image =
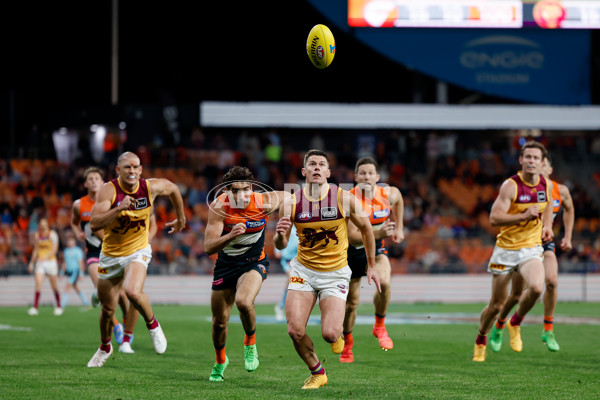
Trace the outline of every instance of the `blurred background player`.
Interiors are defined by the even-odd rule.
[[[234,302],[238,310],[245,333],[244,342],[244,353],[245,367],[248,372],[254,371],[260,366],[256,344],[256,313],[254,307],[254,301],[259,292],[266,277],[269,260],[264,251],[265,230],[269,216],[278,209],[287,193],[280,191],[258,193],[253,191],[252,184],[254,177],[249,168],[234,166],[223,176],[224,193],[214,200],[209,209],[208,221],[205,233],[205,250],[208,255],[218,253],[212,286],[211,299],[211,308],[213,317],[212,336],[216,359],[208,380],[215,382],[223,381],[225,369],[229,362],[225,349],[228,323]]]
[[[524,317],[533,307],[543,291],[544,283],[544,267],[542,259],[543,249],[541,243],[552,239],[552,207],[548,206],[551,199],[551,183],[542,176],[542,165],[547,152],[541,143],[531,141],[524,144],[521,149],[519,159],[522,171],[504,181],[490,211],[491,225],[501,227],[487,270],[492,273],[492,291],[489,303],[483,310],[480,317],[479,333],[475,342],[472,361],[484,363],[486,356],[486,336],[508,297],[508,286],[514,274],[520,274],[527,286],[519,300],[519,306],[507,324],[510,336],[510,344],[513,351],[520,352],[523,346],[520,331],[520,325]]]
[[[306,379],[302,389],[317,389],[327,384],[328,378],[316,352],[314,344],[307,332],[306,327],[311,313],[318,300],[321,313],[321,333],[324,340],[330,344],[334,354],[340,354],[344,346],[342,334],[348,289],[351,273],[347,260],[348,239],[347,234],[347,219],[350,218],[362,234],[367,256],[367,277],[370,285],[373,280],[380,291],[379,279],[375,267],[375,241],[371,225],[357,198],[348,192],[327,182],[331,174],[327,153],[320,150],[311,150],[306,153],[301,173],[306,178],[304,187],[286,200],[280,210],[280,218],[277,224],[274,239],[275,247],[281,250],[287,246],[292,224],[296,226],[299,237],[297,257],[290,262],[290,275],[286,305],[286,316],[288,327],[288,332],[297,353],[309,369],[311,375]]]
[[[390,237],[395,244],[401,243],[404,239],[403,225],[404,203],[402,195],[396,187],[376,185],[380,178],[377,161],[370,157],[365,157],[358,160],[355,167],[355,180],[357,184],[350,192],[359,199],[372,225],[376,243],[376,263],[375,268],[380,280],[381,292],[376,291],[373,298],[375,321],[372,332],[377,339],[382,349],[389,350],[393,348],[393,343],[385,327],[385,318],[391,295],[391,267],[387,254],[384,239]],[[345,342],[344,349],[340,357],[340,362],[351,363],[354,359],[352,350],[354,342],[352,333],[355,323],[360,297],[361,278],[366,275],[367,261],[360,231],[349,221],[348,226],[349,243],[348,250],[348,264],[352,270],[352,274],[346,306],[343,333]],[[393,215],[393,222],[388,216]]]
[[[292,226],[288,243],[288,246],[282,250],[274,249],[274,255],[279,258],[280,264],[282,269],[288,278],[285,283],[281,301],[275,305],[275,314],[277,320],[285,320],[285,304],[287,296],[287,292],[289,283],[289,262],[297,256],[298,242],[298,237],[295,226]]]
[[[60,295],[57,283],[58,267],[57,257],[59,246],[59,238],[57,232],[49,228],[49,224],[47,218],[41,218],[38,225],[38,231],[34,237],[34,247],[28,269],[30,273],[34,271],[35,287],[35,294],[33,306],[28,311],[29,315],[38,315],[38,309],[43,279],[47,275],[54,293],[56,304],[54,311],[54,315],[58,316],[62,315],[63,311],[61,307]]]
[[[550,351],[559,351],[560,347],[556,340],[554,333],[554,317],[557,300],[558,274],[558,264],[555,252],[555,241],[543,242],[543,261],[545,273],[545,292],[543,297],[544,307],[544,328],[542,332],[542,340]],[[572,198],[568,187],[553,180],[552,179],[553,221],[562,207],[563,213],[564,236],[560,243],[561,250],[569,252],[572,248],[572,235],[575,217],[575,212]],[[503,330],[508,315],[513,307],[518,303],[524,288],[524,282],[520,275],[514,274],[512,282],[511,294],[504,305],[501,312],[492,329],[490,340],[490,345],[493,351],[497,352],[501,350]],[[547,153],[542,169],[543,176],[549,180],[553,172],[551,156]]]
[[[141,178],[143,169],[139,157],[131,152],[125,152],[118,157],[116,169],[117,178],[103,185],[93,209],[90,221],[91,230],[105,229],[99,263],[98,293],[102,306],[99,325],[101,345],[88,363],[87,367],[102,367],[113,352],[111,341],[112,322],[119,298],[119,292],[123,287],[132,306],[136,307],[144,319],[154,348],[157,354],[165,353],[167,346],[167,341],[161,326],[155,317],[149,298],[143,290],[147,274],[147,269],[152,257],[152,251],[148,234],[151,214],[156,196],[169,196],[177,218],[165,224],[170,229],[169,233],[178,232],[185,228],[186,222],[183,200],[178,186],[169,180],[160,178],[150,179]]]
[[[66,242],[67,245],[63,252],[63,271],[65,276],[68,278],[62,296],[61,307],[64,311],[69,299],[71,289],[74,289],[77,294],[80,298],[84,306],[90,306],[90,301],[85,296],[78,286],[79,277],[85,273],[84,252],[77,244],[74,236],[69,235]]]
[[[86,243],[86,255],[88,273],[95,289],[97,288],[98,280],[98,263],[104,234],[103,230],[92,232],[90,225],[91,212],[101,188],[104,183],[104,174],[101,168],[92,166],[86,169],[83,174],[84,181],[83,185],[87,190],[88,194],[74,201],[72,205],[71,220],[71,227],[78,240]],[[124,335],[124,328],[115,315],[113,322],[114,326],[113,330],[116,343],[122,343]],[[119,302],[124,320],[126,318],[129,301],[122,290],[120,295]],[[91,303],[94,308],[100,304],[96,289],[92,294]]]

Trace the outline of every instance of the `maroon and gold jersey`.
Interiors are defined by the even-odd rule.
[[[333,271],[347,266],[347,251],[348,245],[347,222],[342,208],[341,199],[342,189],[334,185],[328,185],[328,191],[322,198],[314,201],[308,199],[305,192],[306,188],[294,194],[294,204],[291,219],[295,225],[299,239],[297,257],[298,261],[308,268],[319,271]]]
[[[131,206],[128,210],[122,210],[114,221],[105,228],[104,233],[104,239],[102,243],[102,252],[106,255],[112,257],[118,257],[130,255],[148,246],[148,231],[152,206],[152,197],[150,191],[150,186],[145,179],[140,179],[137,186],[132,192],[128,192],[121,187],[117,179],[114,179],[109,182],[115,188],[115,193],[111,204],[111,208],[116,208],[127,194],[133,199]]]
[[[515,193],[508,211],[509,214],[518,214],[523,212],[528,208],[534,205],[538,205],[539,209],[539,216],[534,220],[524,221],[516,225],[504,226],[500,227],[500,232],[497,236],[497,246],[509,250],[518,250],[524,248],[534,247],[542,244],[542,214],[548,205],[547,180],[540,174],[537,184],[531,185],[523,180],[520,172],[510,178],[516,185]]]

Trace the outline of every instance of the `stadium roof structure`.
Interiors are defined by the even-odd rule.
[[[257,128],[268,127],[291,128],[398,129],[449,129],[472,130],[495,129],[592,130],[600,130],[600,106],[556,106],[534,105],[453,105],[431,104],[343,103],[250,102],[231,102],[205,101],[200,104],[200,125],[204,127],[236,127]]]

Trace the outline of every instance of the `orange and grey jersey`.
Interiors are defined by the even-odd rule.
[[[126,210],[122,210],[114,221],[105,228],[104,233],[104,239],[102,243],[102,252],[107,256],[114,257],[118,257],[130,255],[139,250],[146,248],[149,244],[148,235],[148,231],[152,206],[152,197],[150,191],[150,186],[145,179],[140,179],[137,186],[132,192],[128,192],[121,187],[117,178],[109,182],[115,188],[115,193],[111,204],[111,208],[116,208],[127,195],[133,199],[130,208]]]
[[[50,232],[45,236],[38,234],[36,235],[37,251],[37,259],[38,261],[42,259],[51,260],[56,260],[57,258],[54,252],[54,245],[59,242],[58,234],[54,230],[50,230]]]
[[[90,226],[91,211],[95,202],[88,194],[80,199],[79,213],[80,217],[80,224],[82,229],[85,234],[86,240],[86,247],[88,252],[94,254],[98,253],[101,248],[102,244],[102,240],[92,233]]]
[[[509,214],[518,214],[523,212],[528,208],[534,205],[539,207],[539,217],[533,220],[524,221],[519,224],[501,227],[496,243],[498,247],[510,250],[518,250],[524,248],[530,248],[542,244],[542,214],[548,205],[547,186],[547,181],[541,174],[537,183],[532,185],[524,181],[520,173],[509,178],[516,184],[515,192],[508,211]]]
[[[245,233],[236,237],[232,240],[218,253],[217,266],[226,265],[235,265],[246,264],[250,262],[263,260],[267,258],[264,252],[264,247],[265,231],[268,215],[265,210],[261,193],[252,193],[250,203],[244,208],[240,208],[232,207],[227,197],[227,194],[223,194],[217,199],[224,205],[222,212],[225,216],[222,236],[228,233],[239,223],[245,224],[246,229]]]
[[[559,211],[562,204],[562,199],[559,188],[559,184],[555,181],[552,180],[552,190],[551,190],[553,202],[553,219],[555,218]]]
[[[332,271],[340,269],[347,265],[347,251],[348,245],[347,222],[342,208],[341,199],[342,189],[334,185],[328,185],[328,191],[322,198],[314,201],[308,199],[305,192],[306,187],[294,194],[294,204],[291,219],[295,225],[299,239],[297,255],[297,260],[306,267],[318,271]]]
[[[384,187],[376,185],[374,196],[371,198],[367,198],[355,187],[349,191],[358,198],[363,208],[367,214],[374,231],[382,228],[383,224],[388,218],[391,212],[391,209],[388,192]],[[382,239],[376,241],[376,249],[384,248],[384,240]],[[362,245],[356,246],[350,245],[360,250],[365,247]]]

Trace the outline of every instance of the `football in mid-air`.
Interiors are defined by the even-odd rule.
[[[312,64],[318,68],[321,69],[328,67],[333,61],[335,54],[335,41],[333,35],[328,27],[322,24],[318,24],[313,27],[309,33],[306,45],[307,54]]]

